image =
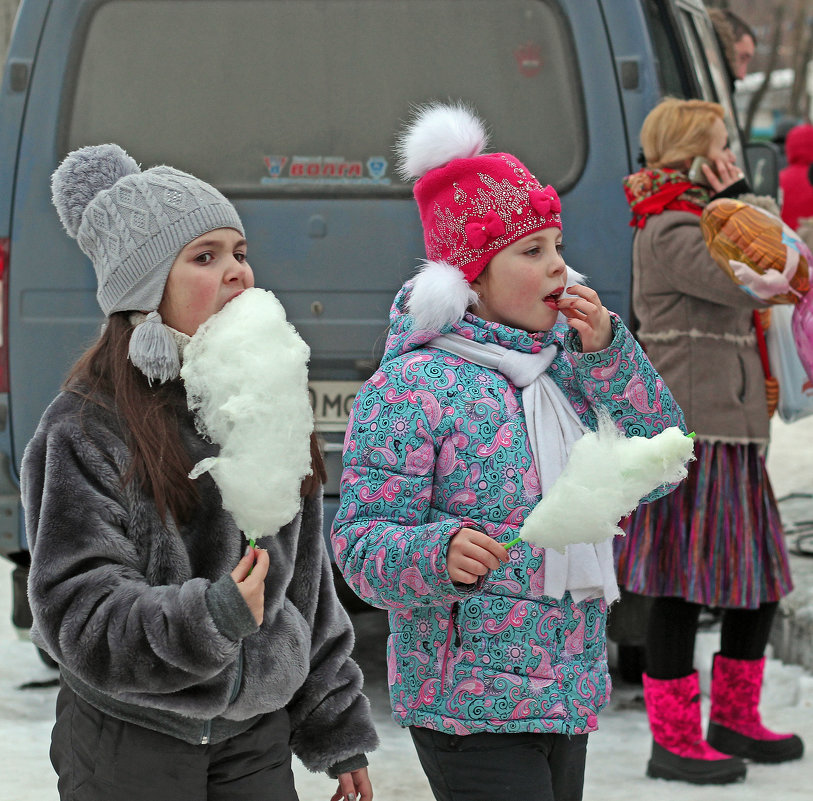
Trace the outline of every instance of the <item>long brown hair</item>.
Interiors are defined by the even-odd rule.
[[[198,487],[188,476],[194,463],[182,442],[178,422],[178,391],[174,384],[150,385],[146,377],[128,359],[129,340],[133,329],[128,312],[117,312],[110,316],[99,338],[76,362],[65,381],[64,388],[78,394],[89,401],[98,402],[100,393],[112,400],[114,409],[121,418],[133,459],[124,476],[125,485],[135,481],[154,501],[161,519],[165,521],[168,512],[178,523],[189,522],[199,501]],[[312,433],[310,443],[312,472],[303,480],[300,490],[301,497],[313,495],[326,480],[326,471],[316,436]]]

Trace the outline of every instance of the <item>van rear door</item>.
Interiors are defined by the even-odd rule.
[[[42,33],[50,4],[49,0],[28,0],[25,14],[19,14],[15,20],[13,45],[9,50],[0,92],[0,225],[0,554],[13,556],[18,561],[25,561],[25,538],[19,499],[18,465],[13,458],[12,446],[13,442],[12,389],[10,370],[11,336],[15,333],[12,319],[15,309],[12,263],[23,254],[15,251],[12,239],[14,206],[19,194],[17,183],[20,173],[17,157],[23,122],[28,105],[31,76],[38,57]],[[24,389],[21,385],[17,395],[23,403]],[[19,606],[15,603],[15,620]]]
[[[543,182],[555,184],[563,196],[565,226],[568,254],[572,266],[589,273],[609,304],[625,313],[629,252],[615,247],[617,227],[626,225],[626,210],[619,211],[618,177],[626,163],[623,126],[605,28],[598,2],[561,3],[550,0],[298,0],[294,3],[277,0],[53,0],[32,78],[19,151],[20,172],[13,210],[11,331],[12,431],[15,464],[70,363],[95,334],[100,322],[92,266],[65,237],[49,199],[49,176],[66,152],[83,145],[115,140],[145,166],[166,162],[211,181],[233,199],[245,223],[257,285],[274,290],[312,350],[312,395],[329,447],[329,495],[338,491],[340,449],[346,411],[355,387],[372,372],[380,357],[389,306],[400,283],[413,272],[423,252],[422,233],[409,186],[400,181],[392,165],[393,136],[411,105],[431,99],[463,98],[492,123],[494,144],[521,157]],[[622,153],[618,161],[601,154]]]

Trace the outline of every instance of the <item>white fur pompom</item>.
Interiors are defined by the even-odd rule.
[[[417,329],[439,331],[445,326],[462,318],[468,307],[477,302],[477,294],[471,287],[460,270],[445,262],[425,261],[419,272],[413,280],[413,287],[407,303],[407,309],[414,319]]]
[[[488,139],[484,123],[464,104],[450,105],[435,103],[418,108],[412,121],[399,136],[395,146],[398,163],[398,172],[405,180],[418,179],[431,170],[440,167],[457,158],[469,158],[479,155],[485,147]]]

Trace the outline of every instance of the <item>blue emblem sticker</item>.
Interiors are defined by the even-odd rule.
[[[279,178],[288,160],[288,156],[275,156],[271,155],[269,156],[264,156],[264,161],[270,177],[273,178]]]
[[[381,180],[386,174],[388,164],[386,158],[380,157],[370,157],[367,162],[367,169],[371,177],[375,180]]]

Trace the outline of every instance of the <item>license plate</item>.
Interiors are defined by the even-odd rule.
[[[310,381],[308,385],[310,401],[313,409],[317,431],[322,432],[344,432],[346,428],[350,411],[356,395],[362,384],[360,381]]]

